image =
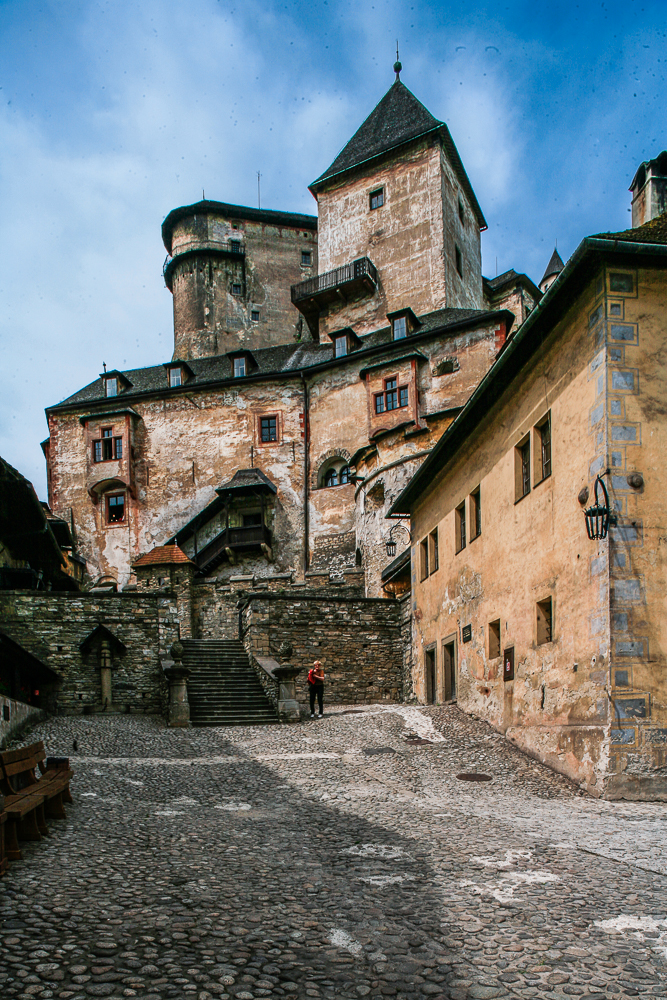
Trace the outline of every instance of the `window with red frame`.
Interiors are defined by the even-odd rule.
[[[110,494],[106,496],[106,524],[116,524],[124,522],[125,518],[125,493],[119,493],[117,494]]]
[[[385,379],[383,392],[375,394],[375,413],[379,414],[408,406],[409,395],[407,386],[398,386],[398,382],[397,377]]]
[[[102,428],[101,433],[101,438],[92,442],[93,454],[93,462],[97,463],[117,459],[121,459],[123,454],[123,449],[122,436],[113,436],[113,428]]]

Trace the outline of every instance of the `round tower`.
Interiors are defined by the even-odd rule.
[[[165,282],[173,295],[174,323],[174,359],[189,360],[240,350],[248,350],[288,343],[300,338],[303,326],[301,318],[291,302],[290,287],[317,272],[317,219],[311,216],[246,208],[212,201],[201,202],[173,210],[163,222],[162,235],[168,254],[164,267]]]

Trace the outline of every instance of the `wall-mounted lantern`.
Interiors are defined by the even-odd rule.
[[[608,492],[604,482],[598,474],[595,481],[594,492],[594,505],[584,510],[588,539],[593,540],[603,539],[607,537],[609,526],[617,523],[616,515],[610,512]],[[601,487],[604,503],[601,503],[599,493]]]
[[[387,556],[391,558],[395,557],[397,549],[397,544],[393,537],[393,533],[396,529],[400,528],[407,533],[409,542],[411,539],[411,535],[409,529],[403,523],[398,523],[393,525],[390,531],[389,536],[386,542],[386,546]]]

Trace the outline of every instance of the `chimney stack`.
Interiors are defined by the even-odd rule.
[[[632,193],[632,227],[636,228],[663,214],[667,209],[667,151],[662,151],[656,158],[642,163],[637,171],[629,189]]]

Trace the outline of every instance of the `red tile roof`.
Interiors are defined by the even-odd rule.
[[[134,562],[133,567],[143,567],[151,565],[162,565],[191,564],[191,560],[187,556],[176,544],[157,547],[144,555]]]

